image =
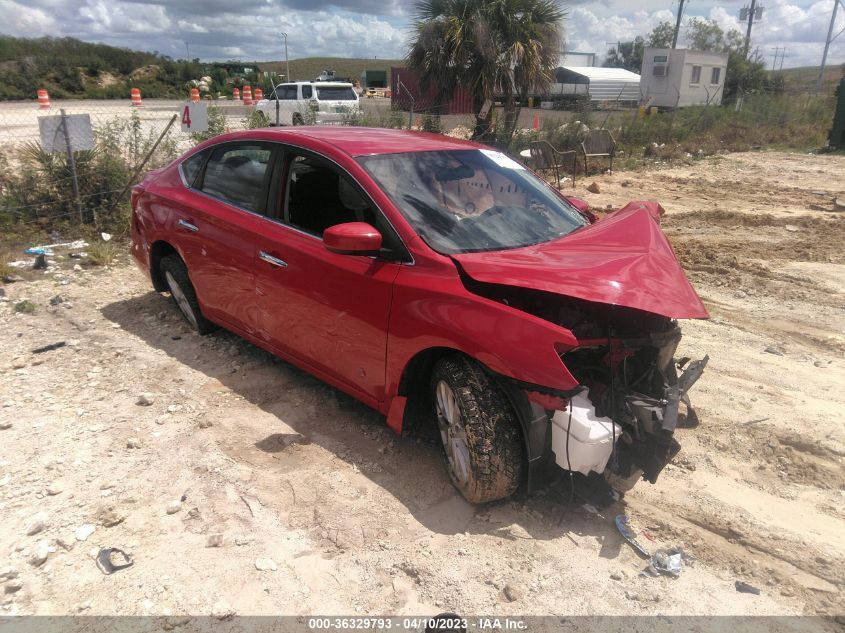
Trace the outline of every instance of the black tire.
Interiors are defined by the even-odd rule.
[[[469,503],[484,503],[504,498],[514,493],[519,485],[524,467],[524,458],[520,426],[514,410],[499,386],[476,362],[459,355],[452,355],[440,359],[433,369],[430,389],[432,394],[434,414],[440,434],[446,468],[454,485]],[[460,423],[456,425],[449,422],[444,399],[448,400],[448,395],[441,386],[446,385],[454,398]],[[462,434],[466,452],[460,457]],[[451,452],[447,444],[454,446]]]
[[[201,335],[209,334],[219,328],[203,316],[197,300],[196,293],[188,275],[188,271],[183,261],[176,255],[169,255],[161,259],[160,265],[161,273],[176,305],[189,325]]]

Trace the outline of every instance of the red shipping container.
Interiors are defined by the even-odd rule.
[[[391,67],[391,103],[392,107],[410,111],[412,104],[414,112],[427,112],[436,113],[434,106],[439,89],[433,82],[427,91],[422,95],[420,87],[419,73],[406,67]],[[439,114],[474,114],[471,94],[466,88],[458,87],[455,91],[451,99],[443,103],[440,108]]]

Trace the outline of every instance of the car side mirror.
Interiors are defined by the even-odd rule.
[[[326,249],[334,253],[349,255],[379,255],[382,242],[382,236],[373,226],[364,222],[350,222],[332,226],[326,229],[323,234],[323,242]]]

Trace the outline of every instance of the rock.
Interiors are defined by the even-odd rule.
[[[136,402],[137,405],[142,406],[151,406],[154,402],[154,398],[153,393],[145,392],[140,394]]]
[[[29,562],[34,566],[39,566],[45,563],[51,551],[48,541],[44,540],[40,540],[36,544],[29,558]]]
[[[507,583],[503,589],[503,593],[506,599],[510,602],[519,601],[525,594],[524,589],[519,585],[511,583]]]
[[[63,536],[56,539],[56,544],[63,549],[67,551],[71,550],[74,546],[75,542],[72,537],[67,537]]]
[[[63,486],[57,482],[52,482],[47,488],[47,494],[50,496],[55,496],[63,492]]]
[[[3,420],[5,421],[0,421],[0,430],[6,430],[12,428],[12,422],[7,420]]]
[[[22,581],[18,579],[14,579],[7,582],[4,586],[4,593],[9,594],[14,593],[20,590],[23,586]]]
[[[49,300],[49,304],[52,306],[56,306],[64,302],[64,298],[60,295],[56,295]]]
[[[102,509],[98,514],[98,522],[105,527],[112,527],[119,524],[125,520],[125,514],[118,511],[112,506],[109,506]]]
[[[35,535],[44,530],[47,524],[48,517],[45,512],[40,512],[33,518],[27,528],[26,534],[29,536]]]
[[[784,354],[783,352],[772,346],[769,346],[764,349],[764,352],[775,355],[779,356],[783,356]]]
[[[167,407],[167,411],[170,413],[174,413],[178,412],[182,410],[182,405],[176,404],[172,404]]]
[[[262,571],[276,571],[277,567],[276,563],[270,558],[258,558],[255,562],[255,566],[257,570]]]
[[[624,180],[621,184],[622,187],[631,187],[633,184],[633,182],[629,180]]]
[[[78,272],[83,270],[81,266],[82,265],[76,264],[73,266],[73,270]]]
[[[87,540],[95,530],[97,528],[91,524],[84,524],[76,529],[75,534],[75,538],[79,541],[83,542]]]
[[[216,602],[212,607],[211,616],[219,620],[226,620],[232,618],[236,613],[235,611],[225,600],[221,599]]]
[[[3,283],[11,283],[22,282],[25,280],[18,275],[14,274],[10,274],[3,276]]]
[[[623,577],[620,573],[616,572],[614,572],[609,575],[612,580],[621,581]]]
[[[210,419],[204,418],[200,420],[198,424],[199,428],[204,429],[213,426],[213,422]]]
[[[834,209],[838,211],[845,211],[845,198],[842,199],[838,198],[834,200]]]
[[[640,599],[639,595],[635,592],[630,590],[626,590],[624,596],[625,594],[626,599],[633,601],[639,601]]]
[[[175,514],[181,511],[182,507],[181,501],[172,501],[166,508],[166,513],[169,515]]]
[[[587,187],[587,191],[597,194],[601,191],[600,187],[598,183],[594,181]]]
[[[26,368],[27,364],[26,360],[22,357],[15,357],[12,362],[12,369],[21,369]]]
[[[141,441],[137,438],[129,438],[126,443],[126,447],[130,449],[137,449],[141,448]]]
[[[17,578],[19,576],[19,572],[15,569],[11,567],[8,567],[0,573],[0,580],[9,580]]]
[[[796,594],[795,593],[793,589],[789,587],[784,587],[780,589],[780,595],[786,597],[792,597]]]
[[[799,232],[802,230],[797,226],[789,224],[785,224],[787,225],[784,225],[784,229],[789,232]]]
[[[224,534],[213,534],[208,536],[206,543],[206,547],[216,548],[223,547],[224,543]]]

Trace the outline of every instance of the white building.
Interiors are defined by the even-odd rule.
[[[588,95],[592,102],[602,101],[615,102],[632,102],[636,103],[640,101],[640,75],[624,69],[613,68],[565,66],[555,69],[555,83],[551,84],[549,91],[550,95]]]
[[[673,108],[695,105],[721,105],[724,89],[728,58],[727,54],[703,52],[684,49],[645,48],[641,72],[641,101],[643,105]]]

